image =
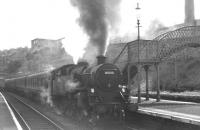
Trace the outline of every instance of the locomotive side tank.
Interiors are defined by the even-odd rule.
[[[74,92],[79,90],[81,86],[82,82],[80,78],[81,78],[81,74],[82,74],[85,68],[87,68],[88,64],[84,63],[81,63],[77,64],[73,64],[65,65],[59,68],[54,70],[51,72],[52,78],[52,96],[57,96],[66,95],[68,93],[74,93]]]

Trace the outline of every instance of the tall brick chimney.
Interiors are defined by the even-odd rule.
[[[194,0],[185,0],[185,24],[190,24],[194,25],[195,23],[194,8]]]

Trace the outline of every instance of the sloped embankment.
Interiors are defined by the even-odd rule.
[[[190,58],[192,59],[184,60],[180,60],[175,63],[167,63],[163,65],[161,65],[160,74],[160,86],[161,90],[163,90],[175,92],[191,91],[200,90],[200,60],[196,58]],[[156,77],[157,76],[153,75],[153,88],[155,91],[155,83]]]

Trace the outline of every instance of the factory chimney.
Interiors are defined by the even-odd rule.
[[[194,25],[195,24],[194,9],[194,0],[185,0],[185,24],[190,24]]]

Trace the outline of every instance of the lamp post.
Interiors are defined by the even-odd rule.
[[[138,103],[142,102],[141,101],[141,97],[140,86],[140,43],[139,45],[140,39],[140,17],[139,19],[140,15],[139,13],[140,9],[139,4],[139,0],[137,2],[136,13],[137,11],[137,23],[138,35],[137,39],[138,45],[137,49],[138,51],[138,62],[137,66],[138,70],[137,76],[138,90]]]

